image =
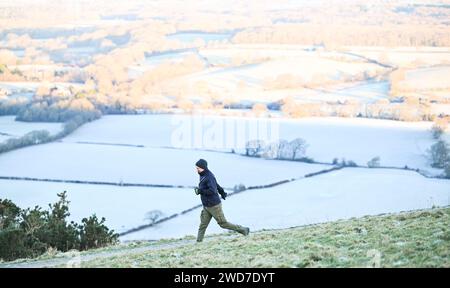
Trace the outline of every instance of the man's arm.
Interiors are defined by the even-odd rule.
[[[221,186],[217,183],[215,184],[217,184],[217,188],[218,192],[221,196],[223,200],[225,200],[227,196],[227,194]]]

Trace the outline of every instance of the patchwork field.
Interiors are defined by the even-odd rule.
[[[274,131],[274,136],[262,134],[259,139],[276,140],[283,139],[289,141],[299,137],[305,139],[308,145],[305,155],[317,161],[331,163],[334,158],[351,160],[360,165],[365,165],[374,157],[379,156],[381,165],[423,169],[433,174],[441,172],[430,167],[425,153],[434,142],[430,130],[432,123],[428,122],[416,122],[412,123],[386,120],[333,118],[273,119],[207,116],[138,115],[136,116],[106,116],[99,120],[86,125],[64,139],[64,142],[92,142],[115,143],[142,145],[149,147],[195,148],[229,152],[233,149],[238,153],[245,153],[244,149],[246,141],[255,139],[259,136],[244,132],[244,141],[238,140],[238,127],[248,130],[259,125],[265,130]],[[191,134],[194,127],[198,127],[198,131],[202,137],[192,138]],[[445,133],[442,138],[450,140],[450,133]]]
[[[201,203],[190,187],[196,186],[199,179],[193,164],[200,158],[207,159],[220,184],[230,191],[235,185],[256,186],[292,179],[296,181],[266,189],[249,190],[231,197],[223,203],[228,219],[257,229],[281,228],[375,214],[449,205],[450,181],[427,178],[415,172],[396,169],[349,168],[303,179],[304,175],[333,167],[329,165],[246,157],[242,143],[233,142],[227,147],[221,147],[214,139],[220,132],[230,139],[226,125],[249,128],[256,124],[276,130],[278,139],[291,140],[298,137],[304,138],[308,144],[306,155],[317,161],[331,163],[333,158],[352,160],[364,167],[374,156],[380,156],[382,165],[402,168],[406,165],[430,175],[439,175],[443,170],[431,168],[425,155],[427,150],[433,143],[429,122],[408,123],[384,120],[329,118],[307,118],[296,120],[273,118],[266,123],[257,118],[173,115],[124,115],[120,116],[105,116],[98,120],[87,124],[59,142],[28,147],[0,155],[0,176],[26,177],[63,180],[101,181],[119,185],[125,183],[170,185],[175,188],[134,187],[8,180],[0,180],[2,197],[8,197],[24,206],[44,205],[55,200],[56,193],[67,190],[72,201],[74,220],[92,213],[107,217],[109,225],[117,231],[123,231],[146,223],[145,213],[158,209],[166,217]],[[184,215],[141,231],[124,236],[122,240],[157,239],[195,234],[199,220],[198,209]],[[194,126],[205,127],[203,142],[179,142],[186,134]],[[214,223],[208,233],[217,233],[221,229]],[[118,209],[134,212],[118,213]],[[448,133],[442,136],[448,140]]]
[[[253,230],[285,228],[309,224],[333,221],[383,213],[389,213],[450,205],[450,180],[427,179],[413,172],[376,169],[346,168],[346,169],[296,181],[272,188],[246,191],[231,197],[223,202],[223,207],[226,217],[230,222],[249,227]],[[200,208],[172,220],[138,232],[123,236],[122,240],[176,238],[188,235],[196,235],[200,219]],[[212,220],[206,234],[220,233],[222,229]]]
[[[208,159],[210,168],[218,178],[219,183],[225,187],[232,187],[238,184],[243,184],[247,186],[268,184],[282,180],[300,177],[306,174],[329,168],[325,165],[309,164],[252,158],[237,155],[204,151],[155,148],[146,148],[83,144],[63,143],[52,143],[19,150],[0,156],[0,175],[57,179],[93,181],[102,181],[118,183],[140,183],[195,187],[198,183],[198,175],[195,169],[195,162],[200,158]],[[32,162],[25,162],[32,158]]]

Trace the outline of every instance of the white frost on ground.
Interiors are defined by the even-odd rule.
[[[0,176],[15,176],[58,179],[136,183],[194,186],[198,184],[198,175],[195,169],[195,164],[198,159],[203,158],[209,162],[209,167],[218,178],[220,184],[226,187],[233,187],[237,184],[243,184],[247,186],[267,184],[287,179],[300,177],[308,173],[319,171],[331,167],[323,165],[299,163],[287,161],[267,160],[223,153],[199,151],[152,148],[143,148],[66,143],[51,143],[43,145],[39,145],[16,150],[0,156]]]
[[[308,144],[306,155],[317,161],[330,162],[336,157],[354,161],[360,165],[366,165],[368,161],[377,156],[381,157],[381,165],[403,167],[407,165],[413,168],[423,169],[438,175],[441,171],[430,168],[426,154],[427,150],[435,141],[430,134],[431,122],[405,122],[358,118],[329,118],[278,119],[264,120],[278,128],[280,139],[291,140],[298,137],[305,139]],[[63,140],[67,142],[87,141],[144,145],[152,147],[165,146],[174,146],[173,136],[180,131],[179,126],[193,127],[199,123],[205,127],[200,137],[207,139],[207,134],[223,124],[224,130],[230,125],[250,127],[251,121],[261,121],[256,118],[201,116],[157,115],[140,115],[128,116],[106,116],[101,119],[85,125]],[[208,149],[229,151],[234,147],[238,152],[242,152],[243,145],[228,144],[222,149],[216,149],[214,141],[211,146],[205,140],[202,148]],[[450,133],[446,133],[443,137],[450,142]],[[193,145],[198,136],[186,142]],[[224,138],[230,137],[226,133]]]
[[[247,191],[229,198],[223,202],[223,209],[228,220],[233,223],[249,226],[253,230],[277,228],[286,228],[295,226],[384,213],[390,213],[402,211],[450,205],[450,180],[427,179],[413,172],[397,170],[348,168],[319,176],[300,180],[272,188]],[[200,219],[200,208],[154,227],[123,236],[120,240],[156,239],[189,235],[196,235]],[[224,232],[212,219],[207,234]]]
[[[27,122],[15,121],[15,116],[0,116],[0,133],[2,133],[0,136],[0,143],[5,141],[10,138],[19,138],[24,135],[34,130],[47,130],[51,134],[56,134],[62,130],[62,123],[34,122]],[[9,135],[3,135],[7,133]]]
[[[314,165],[296,162],[258,159],[233,154],[208,151],[171,149],[164,146],[174,146],[172,141],[177,122],[172,120],[193,121],[200,119],[205,127],[219,127],[210,124],[215,122],[230,121],[236,126],[245,126],[256,119],[238,117],[150,115],[122,115],[118,116],[107,116],[83,126],[61,142],[33,146],[13,151],[0,155],[0,175],[60,179],[71,179],[93,181],[124,182],[192,186],[198,185],[198,176],[194,169],[194,163],[200,158],[207,159],[220,184],[228,188],[241,183],[247,185],[261,185],[296,177],[331,167],[326,165]],[[413,172],[397,170],[348,168],[343,170],[267,189],[248,191],[226,199],[224,209],[230,221],[249,226],[253,229],[280,228],[366,215],[431,207],[433,205],[449,205],[450,182],[446,180],[429,179]],[[304,138],[309,145],[306,155],[318,161],[331,162],[334,157],[347,159],[363,165],[374,156],[380,156],[382,165],[419,168],[438,174],[442,171],[431,169],[425,157],[426,150],[434,143],[429,130],[433,123],[427,122],[412,123],[370,119],[316,118],[290,119],[274,118],[269,121],[278,125],[280,139],[291,140],[298,137]],[[166,216],[200,204],[200,199],[189,189],[145,188],[1,180],[0,185],[0,198],[9,197],[23,207],[43,206],[56,200],[56,193],[67,189],[72,205],[72,217],[78,220],[93,213],[107,218],[107,224],[118,231],[143,224],[145,213],[152,210],[161,210]],[[154,239],[195,234],[198,226],[200,210],[197,210],[153,228],[132,234],[122,239]],[[146,147],[133,147],[75,143],[82,141],[142,145]],[[242,147],[232,145],[227,148],[204,145],[202,149],[223,150],[238,149]],[[223,231],[213,223],[208,232],[213,233]],[[450,134],[446,133],[443,137],[448,141]]]
[[[436,90],[446,90],[448,96],[450,93],[450,83],[449,79],[450,71],[450,66],[440,66],[428,68],[418,69],[407,71],[405,79],[398,84],[403,85],[414,91],[429,90],[435,89]]]
[[[380,47],[348,46],[342,46],[343,49],[355,54],[379,61],[383,63],[395,66],[406,66],[412,63],[425,63],[429,66],[438,65],[442,65],[450,60],[450,47],[434,47],[430,46],[412,47]]]

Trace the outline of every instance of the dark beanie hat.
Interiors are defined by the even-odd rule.
[[[201,159],[197,161],[195,165],[200,168],[205,169],[207,169],[207,161],[203,159]]]

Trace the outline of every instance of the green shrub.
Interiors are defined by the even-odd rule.
[[[20,215],[21,209],[17,206],[11,201],[7,199],[3,200],[0,199],[0,229],[5,229],[11,227],[15,226],[14,225],[17,221]]]
[[[27,248],[25,244],[25,233],[22,229],[16,228],[7,228],[5,229],[0,229],[0,258],[6,261],[10,261],[19,258],[23,258],[28,256],[31,254],[30,249]]]
[[[72,249],[80,250],[103,247],[118,242],[118,235],[104,225],[105,219],[98,220],[96,215],[82,219],[82,225],[71,222],[67,223],[67,217],[70,216],[69,209],[69,203],[66,192],[57,194],[60,199],[55,203],[49,205],[49,210],[46,211],[37,206],[32,209],[21,209],[8,199],[0,200],[0,259],[10,261],[19,258],[31,257],[36,257],[44,253],[50,248],[65,252]]]
[[[81,245],[81,250],[85,250],[95,248],[103,247],[108,245],[112,242],[117,241],[118,236],[114,232],[109,230],[104,224],[106,218],[102,218],[100,222],[95,214],[87,218],[82,219],[83,225],[79,226]]]

